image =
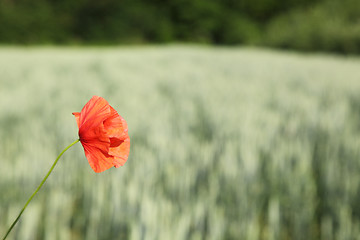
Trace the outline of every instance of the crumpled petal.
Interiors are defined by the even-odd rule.
[[[114,160],[113,163],[116,168],[124,165],[127,160],[130,148],[130,140],[131,139],[127,138],[121,142],[118,146],[114,147],[113,148],[110,144],[110,148],[109,153],[114,156]]]
[[[106,100],[97,96],[93,96],[83,108],[80,113],[76,112],[73,113],[76,119],[79,130],[79,135],[80,141],[84,149],[85,155],[92,169],[96,172],[101,172],[114,166],[117,167],[122,166],[127,161],[130,149],[130,139],[128,135],[128,129],[126,121],[110,106]]]

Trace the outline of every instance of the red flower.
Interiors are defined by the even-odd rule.
[[[112,108],[104,98],[96,96],[93,96],[87,104],[83,108],[80,113],[76,112],[73,113],[76,119],[79,130],[79,139],[84,149],[85,155],[92,169],[96,172],[101,172],[115,166],[116,168],[122,166],[127,160],[130,148],[130,139],[128,135],[128,129],[126,121]]]

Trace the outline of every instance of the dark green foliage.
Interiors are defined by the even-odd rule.
[[[106,44],[129,43],[158,43],[178,41],[233,45],[234,44],[252,44],[295,49],[307,51],[328,51],[346,53],[360,53],[360,27],[358,19],[358,14],[360,10],[360,2],[356,0],[318,0],[314,1],[306,0],[215,0],[211,1],[201,0],[153,0],[149,1],[139,0],[106,0],[102,1],[86,0],[75,1],[43,0],[36,1],[18,0],[0,1],[0,43],[29,44],[41,44],[45,43],[56,44]]]
[[[266,45],[284,48],[293,48],[305,51],[326,51],[346,53],[360,53],[360,24],[357,18],[357,14],[360,10],[360,1],[346,0],[344,1],[327,1],[323,3],[315,5],[307,9],[295,9],[286,14],[281,15],[275,18],[267,27],[267,31],[263,39]]]

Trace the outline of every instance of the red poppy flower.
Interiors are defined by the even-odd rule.
[[[127,160],[130,148],[130,139],[128,135],[128,129],[126,121],[112,108],[104,98],[96,96],[93,96],[87,104],[83,108],[80,113],[75,111],[73,114],[76,119],[79,130],[79,139],[84,149],[85,155],[92,169],[96,172],[101,172],[115,166],[116,168],[122,166]]]

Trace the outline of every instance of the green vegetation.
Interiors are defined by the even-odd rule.
[[[304,51],[327,51],[345,53],[360,53],[360,23],[359,19],[360,5],[360,1],[354,0],[349,0],[339,1],[329,0],[305,9],[296,9],[275,18],[267,27],[266,37],[264,37],[265,45],[277,47],[298,49]]]
[[[87,164],[81,145],[77,144],[65,154],[40,192],[31,203],[9,238],[25,240],[36,239],[92,240],[107,239],[261,239],[265,240],[278,239],[360,239],[360,104],[359,59],[328,56],[303,55],[242,48],[210,48],[191,46],[169,46],[138,48],[0,48],[0,163],[0,234],[4,233],[27,199],[42,179],[60,151],[77,137],[77,128],[72,112],[77,111],[94,95],[104,96],[128,122],[132,145],[129,160],[123,167],[95,174]]]
[[[100,1],[82,0],[78,1],[66,0],[39,0],[35,1],[21,0],[0,1],[0,43],[11,44],[99,44],[104,45],[109,44],[187,42],[224,45],[237,45],[242,44],[267,46],[294,49],[305,51],[328,51],[349,54],[360,54],[360,23],[359,19],[360,1],[356,0],[214,0],[173,0],[169,1],[149,0],[106,0]]]

